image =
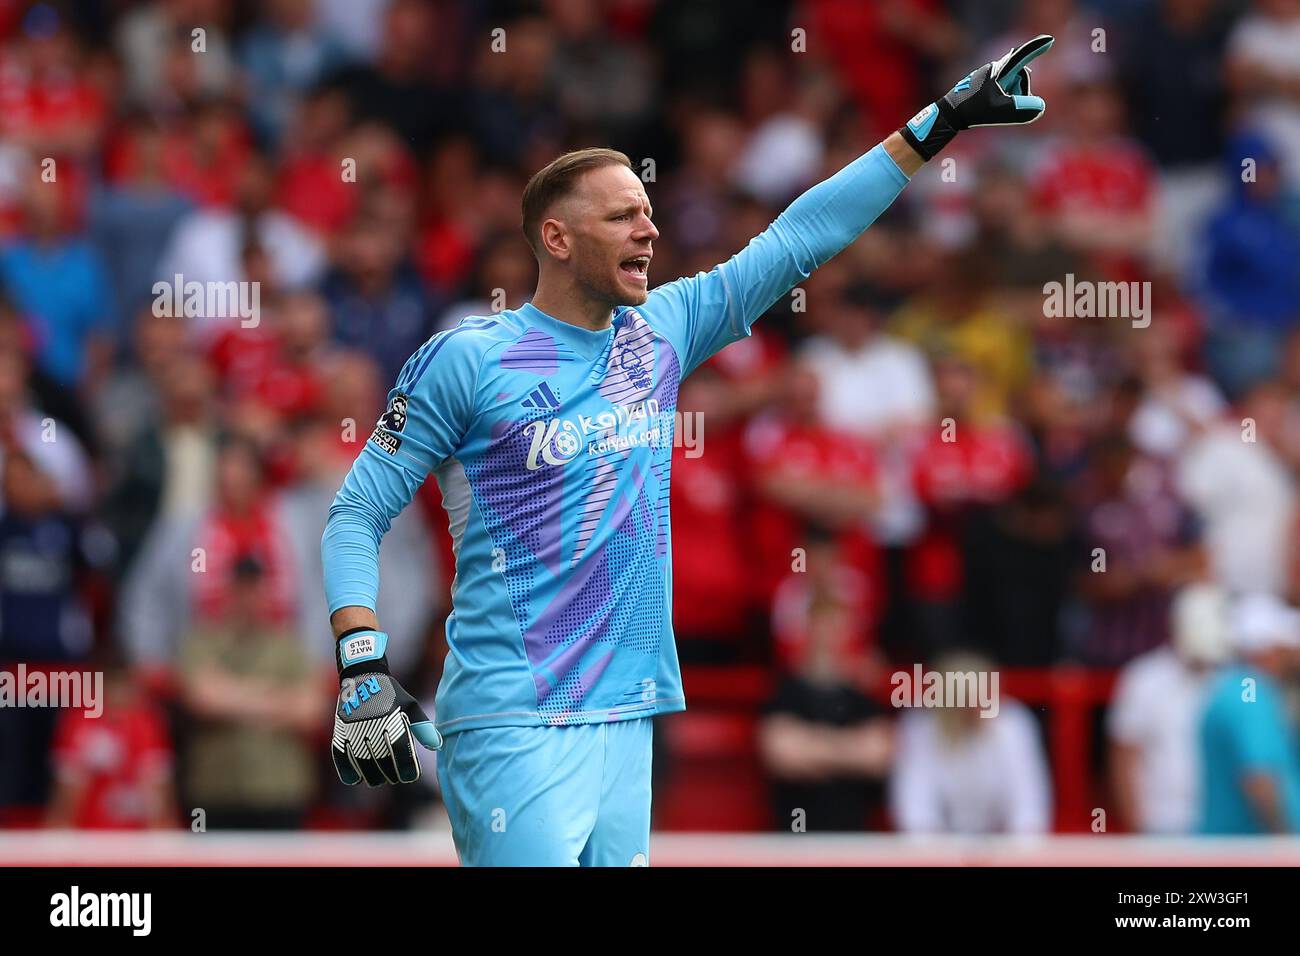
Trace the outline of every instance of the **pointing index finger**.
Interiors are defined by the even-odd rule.
[[[1030,62],[1047,51],[1054,43],[1054,36],[1043,34],[1034,38],[1011,51],[994,78],[1005,88],[1005,84],[1013,81]]]

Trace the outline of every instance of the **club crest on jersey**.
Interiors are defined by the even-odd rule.
[[[530,421],[525,427],[525,431],[529,433],[531,441],[526,463],[527,469],[531,471],[538,470],[546,465],[561,466],[574,459],[583,448],[583,441],[577,427],[571,421],[551,419],[546,421]]]
[[[395,433],[401,433],[407,421],[408,397],[400,392],[393,396],[384,412],[377,421],[376,428],[371,437],[371,441],[388,454],[393,455],[401,448],[401,441]]]
[[[652,378],[644,364],[644,360],[637,349],[630,343],[624,343],[621,347],[617,360],[617,365],[636,389],[649,389],[652,384]]]

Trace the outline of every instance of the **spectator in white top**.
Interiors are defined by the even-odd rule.
[[[936,399],[927,363],[917,348],[880,330],[880,318],[871,306],[869,292],[861,287],[843,287],[833,275],[828,281],[808,281],[808,305],[822,331],[808,342],[800,356],[818,377],[821,420],[828,426],[875,441],[881,452],[881,505],[874,521],[876,538],[887,546],[905,544],[913,540],[922,527],[923,514],[911,486],[911,460],[919,430],[935,418]]]
[[[1200,766],[1198,726],[1212,669],[1227,659],[1229,648],[1226,595],[1211,583],[1184,587],[1175,598],[1171,610],[1172,642],[1134,659],[1122,670],[1108,716],[1111,779],[1122,823],[1132,831],[1153,834],[1183,834],[1193,832],[1198,824]]]
[[[1255,0],[1253,12],[1239,22],[1229,38],[1226,69],[1229,85],[1248,109],[1248,120],[1269,134],[1279,144],[1286,179],[1293,188],[1300,189],[1300,3],[1295,0]]]
[[[772,205],[784,204],[819,179],[825,151],[822,131],[826,126],[836,103],[836,89],[829,77],[814,73],[800,78],[788,103],[766,118],[752,132],[738,160],[735,172],[736,184],[750,194]],[[764,62],[765,56],[751,58],[750,69],[755,68],[755,61]]]
[[[1207,377],[1186,371],[1180,361],[1176,337],[1168,327],[1157,322],[1133,339],[1138,376],[1144,388],[1142,397],[1128,425],[1129,437],[1138,448],[1153,457],[1166,458],[1174,455],[1220,418],[1227,406],[1216,385]]]
[[[979,705],[908,710],[900,722],[890,796],[891,811],[898,830],[912,834],[1043,834],[1052,827],[1052,805],[1049,772],[1036,722],[1027,707],[1002,696],[994,716],[983,716]],[[936,660],[935,669],[940,672],[989,672],[993,667],[988,661],[972,656],[956,654]]]
[[[268,256],[271,279],[280,287],[292,290],[313,284],[322,275],[326,262],[325,251],[313,234],[292,217],[273,207],[273,171],[267,158],[253,154],[240,174],[234,209],[202,208],[179,221],[158,266],[158,279],[171,284],[178,273],[184,282],[223,283],[253,279],[245,273],[245,252],[251,248],[260,248]]]
[[[125,82],[124,92],[130,103],[154,111],[177,111],[186,103],[227,94],[236,83],[236,71],[227,36],[222,26],[224,4],[216,0],[156,0],[136,7],[122,17],[117,26],[115,45]]]
[[[352,59],[372,63],[378,59],[383,45],[383,36],[387,13],[392,0],[315,0],[315,11],[318,24],[337,42],[342,45]]]
[[[90,649],[91,621],[79,588],[81,573],[108,556],[96,554],[96,541],[83,520],[92,503],[93,485],[89,461],[70,429],[32,406],[26,392],[27,362],[16,349],[0,349],[0,661],[48,662],[80,658]]]
[[[1267,382],[1247,393],[1239,415],[1190,444],[1179,458],[1177,477],[1180,491],[1203,523],[1203,535],[1216,581],[1230,592],[1264,591],[1276,595],[1285,594],[1296,507],[1295,479],[1281,451],[1286,417],[1286,395],[1277,383]]]
[[[80,443],[66,425],[32,407],[20,390],[25,367],[22,358],[13,353],[0,354],[0,416],[6,439],[0,445],[0,475],[4,469],[7,456],[13,451],[28,459],[31,465],[41,477],[54,505],[71,514],[83,514],[92,504],[93,478],[90,464]],[[5,501],[0,494],[0,516],[5,512]],[[14,381],[20,391],[12,391]]]

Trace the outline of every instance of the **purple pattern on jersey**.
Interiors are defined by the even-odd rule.
[[[662,345],[662,353],[661,358],[664,366],[663,371],[655,387],[653,397],[659,401],[661,412],[666,412],[670,417],[676,409],[680,379],[680,364],[675,350],[665,341]]]
[[[670,486],[670,468],[673,444],[675,440],[674,428],[680,378],[680,365],[675,351],[665,341],[662,355],[664,371],[655,388],[654,398],[658,401],[663,427],[667,434],[661,447],[652,460],[651,468],[659,484],[659,497],[656,506],[658,529],[656,544],[656,556],[661,558],[667,555],[668,544]]]
[[[607,369],[599,388],[600,393],[615,404],[630,404],[646,397],[654,386],[656,334],[636,310],[628,309],[624,314],[624,320],[614,336],[610,349]]]
[[[603,539],[588,559],[573,569],[554,598],[525,632],[524,640],[528,658],[532,665],[540,703],[551,693],[553,685],[548,674],[555,674],[562,683],[590,648],[608,635],[611,615],[615,604],[612,600],[608,548],[613,535],[636,533],[635,524],[631,517],[634,503],[640,496],[646,473],[634,469],[633,485],[628,494],[619,496],[609,516],[613,533]],[[553,660],[549,660],[554,644],[563,643],[573,639]]]
[[[619,653],[659,654],[660,616],[644,621],[635,612],[638,600],[661,601],[663,585],[654,579],[655,563],[667,553],[666,476],[672,452],[673,420],[681,371],[676,354],[633,309],[625,312],[601,364],[605,376],[592,382],[598,394],[612,405],[613,423],[593,426],[597,413],[562,415],[560,401],[545,380],[530,387],[519,404],[526,417],[493,424],[487,449],[466,467],[489,537],[506,552],[505,575],[513,614],[521,625],[540,715],[548,724],[583,720],[588,694],[611,668],[624,675]],[[500,366],[535,372],[545,334],[529,332],[505,352]],[[641,688],[630,687],[618,696],[616,707],[642,707]],[[566,468],[578,469],[567,475],[567,482],[580,481],[565,499]],[[647,479],[657,483],[654,500],[647,498]],[[578,512],[577,528],[561,519]],[[579,454],[585,448],[585,462],[575,460],[575,437]]]
[[[586,671],[571,670],[545,701],[539,700],[539,710],[544,720],[553,725],[571,724],[571,717],[576,713],[581,714],[586,696],[596,685],[615,657],[615,649],[611,648],[590,664]]]
[[[590,455],[586,479],[589,490],[583,501],[572,563],[575,567],[583,556],[614,492],[622,469],[618,466],[626,459],[626,455],[611,462],[608,455],[602,456]]]
[[[555,374],[560,359],[558,343],[542,329],[530,328],[520,339],[502,352],[499,365],[504,369],[509,369],[532,372],[543,375]]]
[[[550,508],[538,531],[539,549],[536,556],[545,566],[548,572],[554,575],[561,572],[563,560],[562,549],[562,508]],[[547,469],[552,475],[563,475],[559,469]],[[553,484],[563,484],[552,480]]]
[[[615,649],[611,647],[609,651],[597,658],[585,672],[579,677],[583,696],[594,687],[608,666],[614,658]]]
[[[484,507],[484,520],[494,541],[500,542],[504,533],[508,566],[514,566],[516,553],[533,555],[550,567],[559,567],[562,560],[557,526],[562,482],[562,470],[550,467],[531,472],[525,467],[532,439],[527,431],[530,421],[497,422],[492,429],[492,442],[481,458],[465,465],[477,498]]]
[[[654,383],[657,335],[635,309],[628,309],[622,315],[622,320],[611,344],[605,375],[598,388],[599,393],[613,403],[630,408],[648,397],[660,398],[661,414],[656,422],[641,421],[640,428],[652,428],[662,423],[663,396],[671,395],[675,407],[678,371],[675,352],[666,349],[668,361],[664,377]],[[573,559],[575,565],[582,557],[616,487],[631,453],[631,447],[591,453],[585,479],[590,490],[583,500],[577,542]],[[593,442],[617,435],[621,429],[616,423],[592,435]],[[660,557],[666,552],[666,531],[663,546],[657,552]],[[662,474],[657,468],[654,473],[658,477]]]
[[[666,556],[668,549],[669,505],[670,496],[669,483],[670,470],[668,461],[656,461],[651,464],[652,471],[659,483],[660,491],[658,500],[655,504],[658,528],[655,553],[657,557],[661,558]]]
[[[524,634],[525,648],[533,672],[539,705],[543,704],[559,683],[563,683],[588,649],[607,633],[610,613],[612,608],[608,561],[598,560],[582,566],[586,573],[569,577],[556,598]],[[599,615],[584,623],[581,630],[574,632],[575,622],[567,619],[572,608],[569,602],[588,601],[602,610]],[[556,644],[562,644],[572,638],[570,642],[551,659]]]

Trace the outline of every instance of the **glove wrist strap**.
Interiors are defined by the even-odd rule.
[[[958,132],[959,128],[954,121],[956,116],[951,116],[951,108],[942,99],[931,104],[914,116],[909,122],[899,129],[899,133],[924,160],[928,161],[944,148]]]
[[[351,629],[340,635],[336,645],[336,664],[341,678],[363,673],[389,673],[386,657],[388,634],[370,628],[360,627]]]

